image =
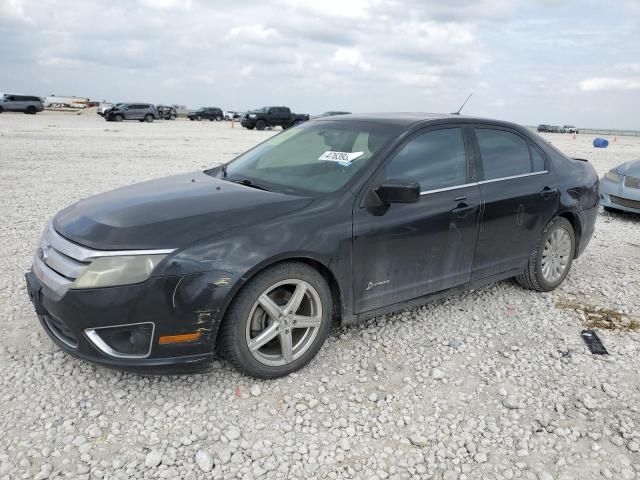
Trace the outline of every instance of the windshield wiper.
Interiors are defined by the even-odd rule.
[[[227,164],[223,164],[221,167],[221,171],[223,175],[222,178],[225,179],[227,178]]]
[[[267,191],[272,191],[267,188],[261,185],[254,183],[250,180],[246,179],[241,179],[243,180],[231,180],[232,182],[246,186],[257,189]]]

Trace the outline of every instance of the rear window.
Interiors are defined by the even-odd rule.
[[[525,174],[534,172],[534,163],[532,160],[528,143],[525,139],[515,134],[508,131],[484,128],[477,128],[475,131],[480,150],[484,175],[482,179],[487,180],[497,179]]]

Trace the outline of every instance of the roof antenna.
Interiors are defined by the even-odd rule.
[[[463,108],[472,96],[474,94],[472,93],[474,92],[470,93],[466,100],[464,102],[458,110],[457,112],[451,114],[454,115],[460,115],[460,113]]]

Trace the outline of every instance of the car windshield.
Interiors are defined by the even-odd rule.
[[[300,194],[328,193],[336,191],[346,184],[389,139],[401,131],[402,127],[363,122],[324,121],[309,123],[293,128],[271,138],[249,151],[243,154],[226,166],[226,178],[231,181],[241,182],[284,193]],[[215,173],[224,177],[225,171],[221,169]]]
[[[253,110],[253,112],[258,113],[266,113],[267,111],[267,107],[263,107],[258,109]]]

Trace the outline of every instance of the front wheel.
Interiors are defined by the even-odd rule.
[[[176,115],[172,115],[174,114],[170,115],[169,119],[171,120],[175,120],[176,119]]]
[[[329,333],[333,308],[331,293],[326,281],[318,271],[303,263],[295,262],[286,262],[271,267],[258,274],[245,285],[233,301],[225,316],[218,339],[218,348],[222,355],[239,370],[248,375],[263,379],[270,379],[284,376],[303,367],[316,355]]]
[[[122,122],[124,119],[123,115],[119,114],[118,114],[113,117],[115,122]]]
[[[555,217],[546,226],[531,252],[527,266],[523,274],[515,278],[519,284],[528,289],[544,292],[557,288],[564,280],[568,274],[575,254],[575,234],[571,223],[563,217]]]
[[[196,118],[197,121],[201,121],[202,120],[202,116],[200,115],[199,114]]]

